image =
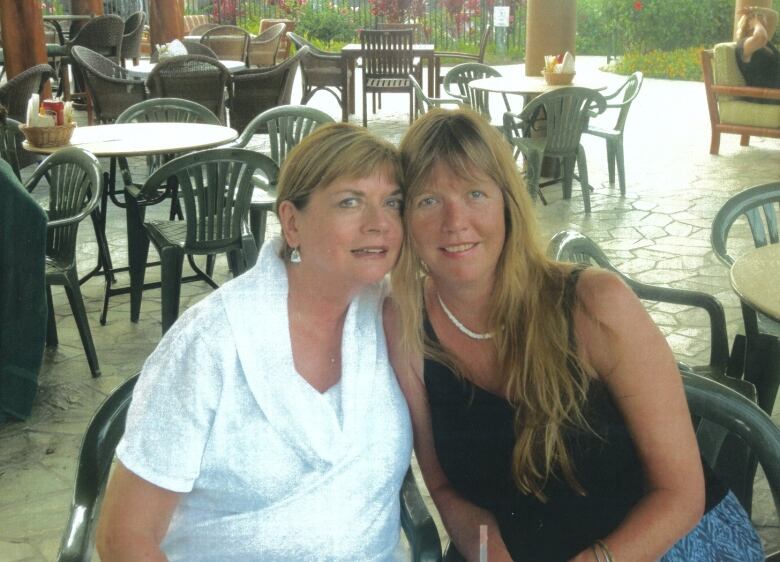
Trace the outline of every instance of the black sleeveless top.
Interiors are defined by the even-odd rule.
[[[766,88],[780,88],[780,51],[770,42],[765,46],[752,54],[750,62],[746,63],[743,59],[744,45],[744,40],[739,40],[735,51],[738,66],[743,75],[748,86]],[[770,104],[780,104],[780,100],[747,98],[750,102]]]
[[[519,491],[512,478],[512,453],[515,441],[513,408],[508,401],[456,376],[447,366],[427,358],[424,364],[424,378],[430,407],[435,448],[441,466],[454,489],[471,502],[492,512],[497,521],[505,544],[514,560],[565,561],[615,529],[645,493],[641,463],[625,423],[604,384],[595,379],[590,385],[584,415],[599,437],[586,430],[571,428],[565,432],[566,445],[574,463],[576,477],[587,493],[582,497],[571,489],[562,477],[550,478],[544,490],[548,500],[544,503]],[[726,490],[705,466],[706,509],[713,507],[725,496]],[[572,275],[565,302],[570,303],[579,270]],[[424,328],[430,338],[437,339],[427,317]]]

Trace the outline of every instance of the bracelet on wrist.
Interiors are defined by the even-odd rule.
[[[601,540],[596,540],[594,544],[594,553],[596,548],[600,550],[603,555],[604,562],[615,562],[610,550],[605,543]],[[597,555],[597,561],[601,562],[601,558]]]

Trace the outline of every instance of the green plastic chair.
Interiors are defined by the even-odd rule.
[[[478,53],[447,52],[439,51],[435,52],[435,59],[434,63],[436,83],[436,95],[439,96],[444,78],[446,74],[442,74],[442,60],[450,60],[471,61],[483,64],[487,46],[492,32],[492,25],[486,24],[480,42]]]
[[[230,270],[237,277],[256,262],[257,247],[248,227],[248,213],[253,189],[252,176],[257,172],[269,176],[277,172],[276,164],[265,155],[241,148],[214,148],[182,156],[167,163],[152,174],[141,189],[128,188],[128,199],[134,199],[138,205],[128,205],[128,211],[144,210],[144,203],[154,203],[166,196],[161,188],[171,178],[177,178],[184,207],[185,221],[150,221],[143,223],[147,236],[138,232],[138,226],[143,220],[143,212],[128,212],[128,239],[132,231],[135,238],[129,258],[131,285],[131,320],[139,315],[149,244],[151,240],[160,255],[162,300],[162,333],[166,332],[178,317],[183,261],[184,255],[213,255],[219,253],[227,253]],[[216,284],[208,274],[194,267],[196,277],[217,288]]]
[[[563,87],[540,95],[529,102],[519,114],[508,112],[504,114],[504,133],[509,143],[523,154],[527,165],[527,187],[533,198],[541,195],[540,177],[543,157],[552,157],[562,161],[563,177],[563,195],[566,200],[571,197],[572,181],[574,177],[574,167],[576,163],[580,175],[578,179],[582,189],[585,212],[589,213],[591,209],[586,157],[585,152],[580,143],[581,135],[587,128],[591,117],[601,114],[605,110],[606,100],[598,91],[580,87]],[[546,136],[533,136],[531,132],[539,130],[542,120],[546,127]]]
[[[269,156],[280,168],[290,150],[317,127],[334,121],[329,115],[315,108],[299,105],[288,105],[271,108],[263,112],[248,123],[239,137],[232,146],[246,148],[256,134],[267,134],[269,138],[270,150]],[[254,176],[253,181],[255,186],[250,207],[250,227],[259,248],[264,241],[268,211],[272,210],[276,200],[275,193],[279,170],[272,177],[262,176]]]
[[[414,108],[414,118],[416,119],[420,116],[426,113],[433,107],[439,107],[451,105],[455,108],[463,106],[463,102],[459,99],[439,98],[432,98],[427,96],[414,76],[410,74],[409,79],[413,88],[415,101]]]
[[[615,179],[615,164],[617,163],[618,178],[621,195],[626,194],[624,156],[623,147],[623,133],[627,117],[631,104],[639,93],[643,80],[643,74],[638,71],[632,74],[617,90],[604,97],[607,102],[606,110],[615,109],[619,110],[614,127],[606,128],[590,124],[585,132],[592,135],[605,139],[606,143],[608,164],[609,182],[614,185]]]
[[[752,236],[755,247],[759,247],[780,242],[780,182],[773,182],[747,188],[729,199],[720,209],[713,220],[711,235],[711,243],[715,254],[722,263],[729,267],[735,262],[735,256],[728,250],[728,240],[732,227],[736,224],[742,225],[746,222]],[[742,309],[746,335],[762,333],[780,337],[780,324],[762,314],[758,314],[750,307],[743,303]],[[746,221],[740,220],[743,216]]]
[[[92,214],[100,201],[102,188],[102,171],[98,160],[90,153],[75,147],[69,147],[58,151],[44,160],[25,184],[25,188],[31,193],[44,178],[49,187],[46,256],[46,275],[48,310],[47,345],[56,347],[58,340],[52,305],[51,284],[64,286],[93,377],[100,377],[100,369],[79,284],[76,260],[76,248],[78,227],[80,222]]]
[[[100,406],[88,426],[81,445],[69,518],[61,539],[57,562],[90,562],[94,549],[94,537],[101,501],[105,491],[116,448],[124,432],[127,413],[139,375],[135,374],[120,385]],[[442,559],[439,536],[434,522],[426,507],[411,470],[407,472],[400,492],[401,510],[401,524],[412,551],[411,562],[436,562]]]
[[[555,260],[594,265],[617,274],[642,300],[662,302],[699,308],[707,312],[710,322],[710,358],[708,364],[695,366],[679,363],[680,368],[712,379],[725,385],[756,402],[756,389],[750,382],[727,375],[729,363],[729,344],[724,310],[720,302],[713,296],[703,292],[652,285],[640,282],[620,272],[594,241],[582,233],[572,230],[565,230],[554,234],[547,247],[547,254]]]
[[[443,84],[445,93],[467,105],[487,119],[491,121],[489,102],[489,92],[474,89],[469,86],[470,82],[477,79],[492,77],[501,77],[501,73],[493,67],[481,63],[473,62],[459,64],[449,70],[444,78]],[[506,94],[502,95],[507,112],[511,110]],[[502,128],[502,124],[497,124],[497,128]]]

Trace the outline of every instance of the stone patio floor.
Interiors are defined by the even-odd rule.
[[[716,212],[728,198],[746,187],[780,179],[780,140],[751,138],[751,147],[740,147],[738,135],[723,135],[720,156],[708,155],[710,132],[703,83],[647,79],[629,114],[625,137],[627,196],[607,182],[605,146],[599,139],[584,137],[591,183],[593,212],[585,216],[579,186],[575,183],[572,200],[562,201],[560,185],[544,189],[549,205],[536,204],[543,241],[562,229],[575,228],[591,236],[622,271],[648,283],[701,290],[717,296],[726,309],[730,338],[742,330],[739,302],[729,285],[727,270],[713,255],[709,240],[711,222]],[[107,326],[98,323],[103,291],[102,278],[92,278],[82,288],[103,376],[92,380],[63,290],[54,288],[54,304],[60,340],[59,348],[46,350],[39,380],[40,385],[30,420],[0,425],[0,560],[11,562],[54,560],[67,517],[81,437],[95,409],[114,388],[139,369],[160,338],[160,291],[146,291],[139,323],[129,322],[129,296],[112,297]],[[708,342],[707,319],[682,306],[654,306],[653,313],[679,359],[694,364],[707,362]],[[408,100],[402,95],[384,95],[382,112],[369,117],[369,129],[397,143],[408,125]],[[770,550],[780,549],[780,530],[766,485],[759,481],[753,518]],[[127,263],[124,211],[110,205],[108,232],[114,264]],[[602,82],[610,91],[625,79],[599,70],[604,58],[579,57],[578,76],[589,74],[588,83]],[[85,222],[79,233],[79,261],[81,272],[87,271],[97,257],[91,225]],[[202,283],[189,283],[182,290],[182,310],[209,293],[209,289]],[[330,95],[318,93],[312,103],[338,119],[339,109]],[[223,257],[217,263],[217,280],[229,278]],[[523,72],[521,65],[501,67],[503,75]],[[138,177],[143,177],[144,161],[133,162]],[[502,107],[497,96],[494,116],[499,118]],[[294,86],[293,103],[299,100],[300,87]],[[279,229],[271,218],[268,234]],[[158,272],[152,267],[146,277],[153,280]],[[127,283],[127,274],[119,274],[119,283]],[[158,208],[151,215],[168,213]],[[512,102],[519,111],[519,98]]]

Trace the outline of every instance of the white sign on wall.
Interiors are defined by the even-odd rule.
[[[496,28],[503,27],[509,27],[510,6],[494,6],[493,23]]]

